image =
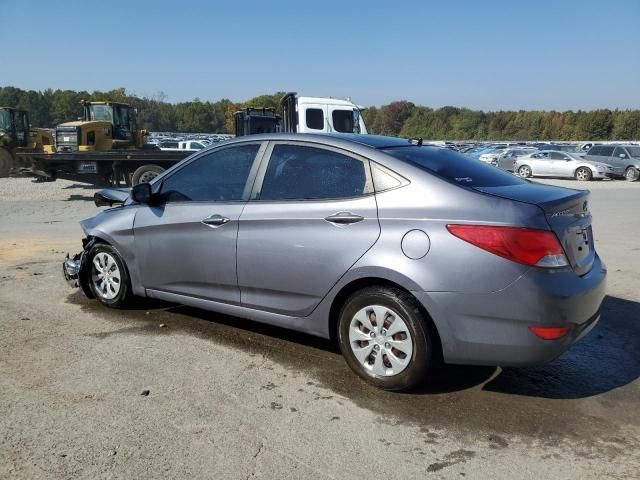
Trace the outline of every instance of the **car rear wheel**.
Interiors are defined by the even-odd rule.
[[[518,168],[518,174],[520,177],[527,178],[531,177],[532,173],[531,168],[527,165],[523,165]]]
[[[589,168],[585,167],[579,167],[575,172],[575,176],[576,180],[581,181],[589,181],[591,180],[593,175],[591,170]]]
[[[425,318],[415,298],[401,290],[382,287],[368,287],[353,294],[345,303],[340,314],[339,323],[339,343],[347,364],[364,380],[382,389],[394,391],[401,391],[413,389],[425,381],[433,362],[432,342]]]
[[[157,165],[144,165],[137,168],[131,177],[131,181],[132,187],[141,183],[148,183],[163,172],[164,172],[164,168]]]
[[[626,171],[625,172],[625,178],[627,181],[634,182],[639,180],[640,178],[640,172],[637,168],[633,167],[628,167]]]
[[[90,289],[94,296],[103,304],[112,308],[121,308],[127,304],[132,296],[130,288],[130,283],[127,270],[123,260],[115,249],[109,245],[100,243],[93,246],[90,251],[88,257],[90,268],[90,272],[88,280]]]

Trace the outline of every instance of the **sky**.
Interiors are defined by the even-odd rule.
[[[107,2],[0,0],[0,85],[30,89],[109,90],[125,86],[134,95],[154,97],[163,93],[170,102],[229,99],[240,102],[258,95],[286,91],[315,96],[350,97],[357,105],[381,105],[400,98],[435,108],[447,105],[485,110],[588,110],[598,108],[640,109],[640,0],[495,0],[297,1],[167,1],[111,0]]]

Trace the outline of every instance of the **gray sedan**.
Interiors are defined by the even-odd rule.
[[[271,134],[243,137],[201,150],[148,183],[135,186],[131,191],[111,190],[96,193],[96,204],[118,205],[80,223],[85,234],[82,251],[63,263],[66,280],[109,308],[124,308],[137,297],[149,297],[246,318],[331,339],[338,344],[349,366],[362,378],[381,388],[406,391],[425,381],[437,362],[484,365],[529,365],[550,361],[564,352],[596,324],[603,297],[606,271],[594,248],[588,192],[535,184],[447,149],[425,146],[401,139],[368,135],[340,135]]]
[[[619,176],[623,173],[621,170],[607,164],[587,160],[577,155],[560,151],[548,150],[544,150],[521,157],[518,157],[514,160],[513,171],[523,178],[539,176],[543,177],[574,178],[580,181],[587,181],[595,179],[601,179]]]

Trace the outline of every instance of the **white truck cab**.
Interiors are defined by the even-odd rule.
[[[361,115],[361,108],[353,103],[348,99],[344,100],[333,98],[300,96],[292,92],[284,95],[280,101],[279,109],[267,108],[248,108],[234,113],[235,129],[235,136],[277,132],[298,133],[325,133],[368,134],[366,126]]]
[[[360,113],[360,108],[354,104],[349,100],[345,100],[330,98],[295,96],[295,104],[298,120],[296,131],[300,133],[355,133],[366,134],[367,132],[365,124]],[[285,97],[283,104],[287,101]],[[286,118],[286,110],[284,114]]]

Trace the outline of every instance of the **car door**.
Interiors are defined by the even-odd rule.
[[[239,217],[248,198],[257,167],[255,160],[266,149],[266,144],[251,142],[226,147],[202,154],[162,179],[158,194],[160,201],[156,204],[139,207],[134,220],[135,247],[143,285],[147,289],[237,304],[240,300],[236,271],[236,246]]]
[[[604,162],[616,168],[621,175],[630,163],[629,156],[628,152],[622,147],[616,147],[612,155],[608,161]]]
[[[551,175],[551,168],[549,156],[549,152],[538,152],[540,153],[533,154],[530,158],[530,166],[532,170],[533,175],[538,175],[547,176]]]
[[[600,150],[597,161],[603,163],[611,165],[620,168],[624,162],[619,157],[615,159],[614,154],[615,146],[607,145],[603,145]]]
[[[368,161],[336,149],[297,142],[273,142],[269,148],[259,172],[252,198],[241,215],[238,238],[238,277],[242,305],[294,316],[307,316],[342,276],[377,240],[380,230]]]
[[[566,154],[562,152],[551,152],[549,155],[549,160],[551,175],[559,177],[573,177],[573,173],[576,167],[575,166],[578,162],[575,161],[570,157]]]

